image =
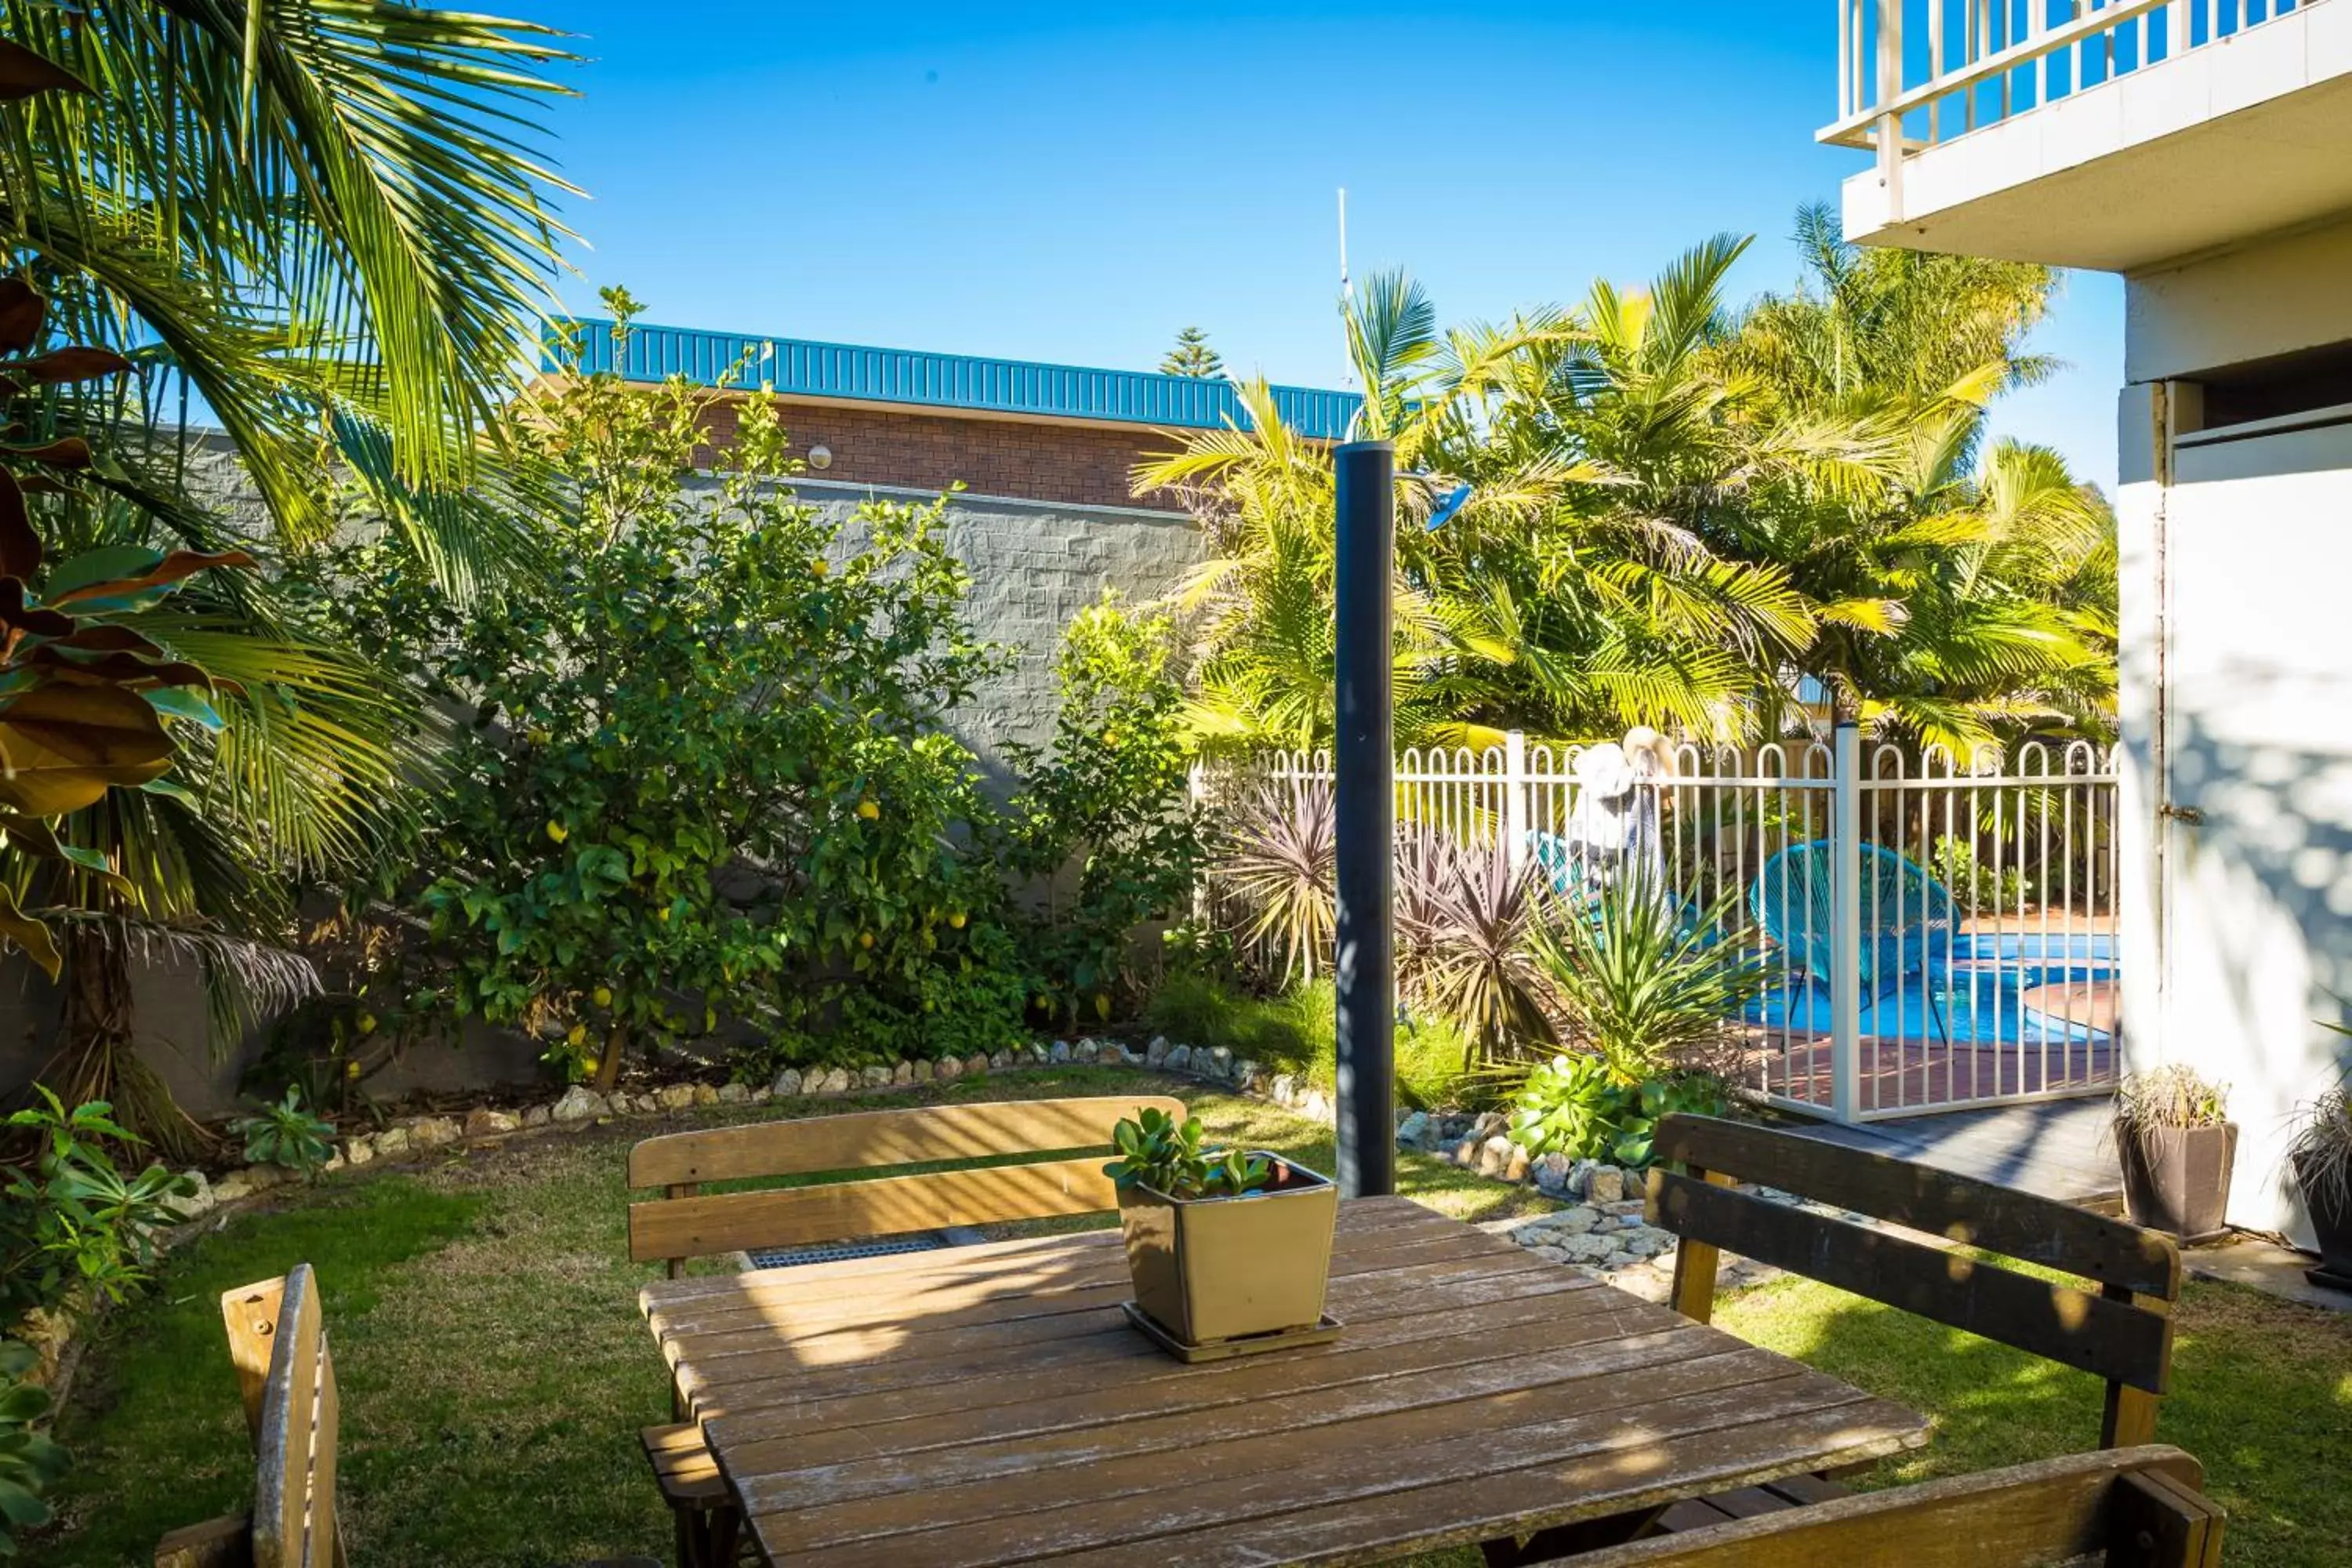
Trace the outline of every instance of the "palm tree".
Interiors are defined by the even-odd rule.
[[[51,325],[132,369],[111,395],[44,395],[33,431],[89,443],[88,485],[34,497],[33,522],[47,538],[130,552],[223,539],[222,526],[185,492],[190,398],[220,421],[283,546],[300,551],[333,532],[344,478],[445,588],[460,591],[529,547],[506,503],[533,473],[508,453],[484,462],[496,408],[535,336],[562,236],[546,204],[565,187],[530,151],[530,105],[552,90],[542,71],[569,57],[548,29],[468,14],[331,0],[99,0],[75,10],[0,0],[0,234],[55,306]],[[48,901],[68,939],[67,1030],[58,1070],[78,1098],[104,1094],[146,1135],[184,1148],[194,1131],[128,1050],[131,957],[160,947],[202,965],[219,1026],[312,983],[308,966],[285,952],[293,879],[350,870],[404,816],[399,783],[420,759],[412,698],[317,626],[268,577],[207,582],[135,624],[146,641],[211,673],[216,696],[178,716],[174,782],[112,793],[56,825],[76,862],[35,858],[14,834],[0,853],[0,887]]]
[[[1769,422],[1748,412],[1759,400],[1721,367],[1722,279],[1742,245],[1718,239],[1684,258],[1649,289],[1628,293],[1598,283],[1576,311],[1538,310],[1440,333],[1428,295],[1402,272],[1376,275],[1344,309],[1344,338],[1367,396],[1356,432],[1396,445],[1400,510],[1410,523],[1462,484],[1471,498],[1437,535],[1409,526],[1400,531],[1396,683],[1399,737],[1409,743],[1494,744],[1506,726],[1565,736],[1652,721],[1714,731],[1748,723],[1753,690],[1811,630],[1804,603],[1775,568],[1712,554],[1700,522],[1783,468],[1832,475],[1876,456],[1875,446],[1805,421]],[[1210,741],[1317,745],[1328,734],[1331,683],[1331,481],[1328,451],[1282,426],[1262,387],[1244,391],[1251,428],[1203,432],[1136,471],[1137,488],[1185,492],[1222,547],[1191,584],[1185,603],[1196,614],[1196,725]]]
[[[0,849],[0,883],[22,906],[40,905],[61,935],[66,973],[59,1050],[40,1076],[70,1102],[109,1100],[124,1125],[175,1158],[193,1154],[202,1136],[133,1050],[132,966],[159,960],[192,966],[205,985],[209,1035],[221,1045],[318,988],[312,967],[294,952],[294,887],[349,873],[405,823],[409,784],[430,761],[414,697],[335,641],[269,574],[200,576],[168,603],[122,618],[121,624],[212,678],[211,695],[179,716],[172,773],[142,789],[118,788],[57,822],[57,837],[81,853],[81,865],[30,856],[13,839]],[[105,548],[132,557],[187,542],[147,512],[109,496],[51,515],[67,551]],[[184,515],[200,545],[225,541]],[[108,868],[103,876],[83,868],[94,857]]]
[[[2053,366],[2025,345],[2056,284],[2044,267],[1847,247],[1827,208],[1806,207],[1798,220],[1811,276],[1796,292],[1759,300],[1727,339],[1726,358],[1793,419],[1814,418],[1881,436],[1891,459],[1826,483],[1821,474],[1787,471],[1708,531],[1722,554],[1780,567],[1808,601],[1820,631],[1789,665],[1829,688],[1838,717],[1959,751],[2035,726],[2097,735],[2109,727],[2114,676],[2114,517],[2104,500],[2074,480],[2053,451],[2013,443],[1983,450],[1987,405],[2000,393],[2043,379]]]
[[[227,433],[279,532],[291,544],[323,538],[333,517],[320,456],[339,450],[447,582],[461,587],[511,544],[488,509],[464,498],[492,411],[536,336],[564,236],[547,205],[565,185],[533,152],[530,106],[554,89],[543,71],[571,58],[548,28],[461,12],[327,0],[99,0],[70,9],[32,0],[0,0],[0,239],[57,300],[57,324],[70,340],[122,350],[138,368],[131,415],[152,421],[198,397]],[[185,453],[118,440],[107,462],[118,479],[145,478]]]

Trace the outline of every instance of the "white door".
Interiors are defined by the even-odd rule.
[[[2352,990],[2352,421],[2253,438],[2190,440],[2176,451],[2175,483],[2167,499],[2163,882],[2160,896],[2168,970],[2163,1053],[2228,1081],[2242,1139],[2230,1217],[2241,1226],[2309,1234],[2284,1163],[2293,1110],[2334,1079],[2343,1041],[2316,1022],[2344,1016]]]

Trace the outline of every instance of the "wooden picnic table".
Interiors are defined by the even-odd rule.
[[[1868,1460],[1925,1442],[1920,1415],[1401,1199],[1377,1197],[1341,1205],[1328,1305],[1347,1328],[1334,1343],[1186,1366],[1150,1345],[1119,1311],[1131,1289],[1117,1229],[653,1283],[642,1307],[766,1560],[837,1568],[976,1568],[1019,1562],[1059,1564],[1364,1563],[1606,1516]]]

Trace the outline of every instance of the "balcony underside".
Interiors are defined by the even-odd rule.
[[[1845,183],[1845,233],[1856,242],[2124,272],[2141,270],[2352,212],[2352,0],[2336,0],[2046,105],[1906,157],[1895,193],[1875,168]]]

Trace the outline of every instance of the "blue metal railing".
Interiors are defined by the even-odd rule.
[[[658,382],[678,374],[698,384],[713,385],[733,370],[737,385],[766,388],[782,396],[805,396],[1190,428],[1250,427],[1235,387],[1224,380],[1076,367],[639,324],[634,326],[624,354],[617,355],[609,321],[583,317],[566,324],[576,331],[579,370],[590,374],[615,372],[630,381]],[[1362,399],[1350,392],[1278,386],[1271,390],[1283,422],[1301,435],[1318,439],[1342,440]],[[554,326],[541,361],[550,372],[570,367]]]

